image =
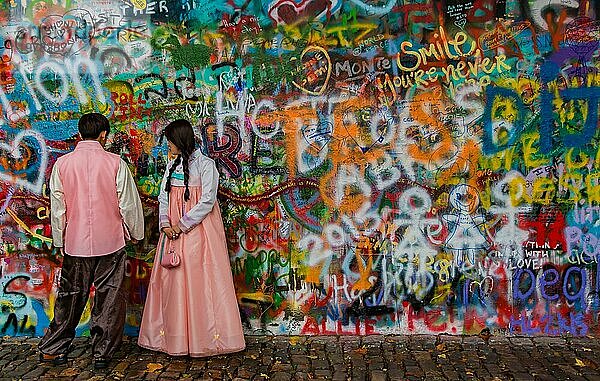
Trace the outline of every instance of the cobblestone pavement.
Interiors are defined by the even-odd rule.
[[[139,348],[133,339],[127,338],[107,370],[94,371],[87,337],[76,340],[66,365],[56,366],[38,363],[37,338],[0,337],[0,380],[166,380],[170,379],[189,380],[296,380],[319,379],[342,380],[530,380],[600,380],[600,340],[593,338],[557,338],[491,337],[487,341],[477,336],[368,336],[364,337],[328,336],[299,337],[295,336],[247,337],[247,350],[236,354],[197,359],[186,357],[173,357]]]

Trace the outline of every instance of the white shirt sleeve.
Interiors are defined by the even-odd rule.
[[[50,216],[52,231],[53,245],[56,247],[63,247],[64,233],[66,222],[66,206],[64,196],[63,186],[59,176],[58,166],[54,165],[49,182],[50,192],[51,216]]]
[[[201,198],[198,203],[189,210],[179,221],[179,226],[183,232],[187,232],[197,225],[200,224],[207,214],[211,212],[216,202],[218,186],[219,184],[219,174],[213,160],[206,158],[199,161],[202,186],[202,193]]]
[[[169,162],[166,169],[161,182],[160,189],[158,197],[159,207],[159,230],[165,227],[170,227],[169,210],[169,196],[165,189],[168,176],[169,170],[171,163]]]
[[[136,184],[126,163],[121,158],[116,181],[120,212],[123,219],[126,231],[131,238],[139,241],[144,238],[144,217],[143,210]]]

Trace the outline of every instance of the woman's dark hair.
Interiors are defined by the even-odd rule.
[[[88,113],[81,116],[78,123],[78,129],[82,139],[86,140],[97,139],[104,130],[107,134],[110,133],[110,127],[108,119],[104,115],[97,113]]]
[[[179,163],[183,164],[185,190],[184,197],[185,201],[188,201],[190,197],[190,193],[188,184],[189,178],[189,162],[191,154],[195,151],[195,136],[192,126],[189,121],[182,119],[178,119],[168,124],[163,131],[163,135],[167,138],[167,140],[176,146],[181,152],[177,157],[169,169],[169,173],[165,187],[166,191],[170,193],[171,187],[171,181],[172,175]]]

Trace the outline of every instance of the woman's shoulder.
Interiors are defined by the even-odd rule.
[[[208,164],[215,164],[215,161],[211,158],[204,154],[200,148],[197,148],[190,157],[191,161],[196,162],[196,163],[205,165]]]

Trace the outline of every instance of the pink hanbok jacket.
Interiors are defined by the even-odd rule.
[[[59,158],[54,165],[50,180],[51,218],[53,241],[55,247],[64,247],[64,253],[72,256],[89,257],[111,254],[125,247],[125,238],[144,239],[144,222],[142,204],[133,178],[125,162],[117,155],[107,152],[97,140],[85,140],[78,143],[74,151]]]

